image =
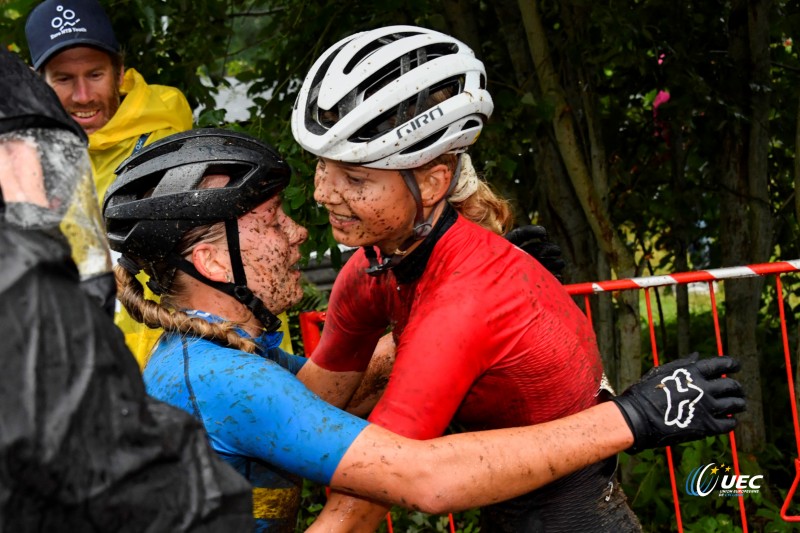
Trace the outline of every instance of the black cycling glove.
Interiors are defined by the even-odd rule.
[[[512,243],[531,255],[558,279],[562,281],[561,273],[566,265],[562,257],[562,252],[559,246],[549,240],[547,232],[543,226],[535,225],[526,225],[514,229],[507,233],[504,237]]]
[[[686,358],[677,360],[650,370],[640,380],[613,399],[622,412],[634,436],[634,444],[627,452],[637,453],[645,449],[666,446],[732,431],[736,424],[735,418],[727,416],[745,410],[746,404],[742,387],[736,380],[720,376],[738,371],[739,363],[728,355],[699,360],[696,353]]]

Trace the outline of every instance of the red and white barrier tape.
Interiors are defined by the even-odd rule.
[[[741,278],[800,271],[800,259],[770,263],[766,263],[744,266],[685,272],[665,275],[573,284],[564,286],[569,294],[576,295],[664,286],[700,282],[705,282],[736,278]]]

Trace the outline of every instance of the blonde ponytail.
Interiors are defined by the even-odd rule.
[[[471,162],[471,158],[466,154],[461,154],[462,162],[458,180],[448,200],[451,204],[462,216],[492,232],[503,235],[513,227],[513,212],[509,201],[496,194],[489,185],[479,177]],[[444,154],[416,170],[425,170],[439,164],[444,164],[455,174],[457,162],[457,156],[453,154]]]

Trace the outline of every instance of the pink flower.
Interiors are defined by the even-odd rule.
[[[669,101],[670,99],[670,92],[662,90],[657,93],[653,103],[654,116],[656,113],[656,111],[659,106]]]

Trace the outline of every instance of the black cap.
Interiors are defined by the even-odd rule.
[[[33,9],[27,18],[25,30],[33,67],[38,70],[42,66],[55,54],[67,48],[80,45],[98,48],[111,54],[118,54],[120,48],[109,19],[102,7],[96,0],[46,0]]]
[[[63,108],[56,94],[39,75],[29,68],[19,56],[0,47],[0,92],[3,96],[0,100],[0,134],[27,128],[58,128],[72,131],[86,143],[86,134]]]

